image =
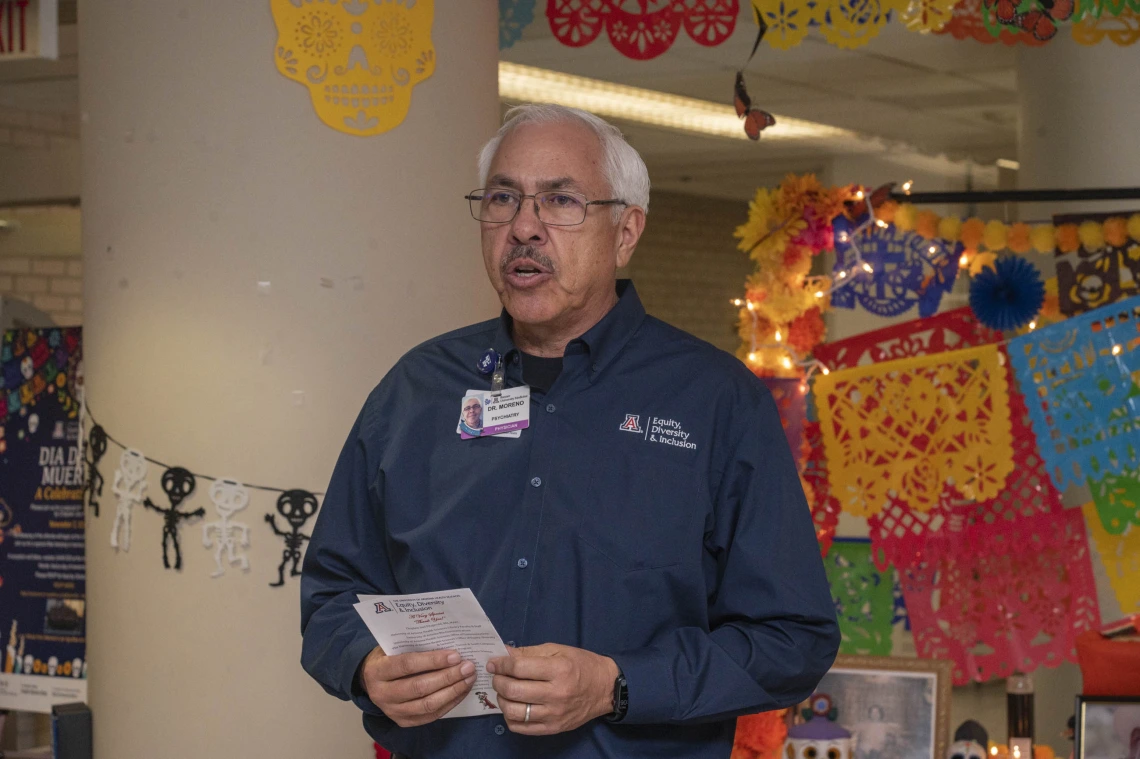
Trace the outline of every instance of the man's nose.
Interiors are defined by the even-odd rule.
[[[546,228],[539,218],[537,211],[537,202],[531,198],[523,198],[520,202],[520,209],[511,223],[511,236],[513,244],[525,244],[545,241],[546,235]]]

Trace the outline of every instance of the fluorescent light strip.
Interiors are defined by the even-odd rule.
[[[557,72],[546,69],[499,61],[499,90],[501,99],[513,101],[546,102],[580,108],[597,115],[692,133],[747,140],[742,123],[732,106]],[[855,132],[818,123],[777,115],[777,124],[763,131],[763,140],[783,140],[859,138]]]

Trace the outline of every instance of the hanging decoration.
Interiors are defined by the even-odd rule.
[[[994,261],[992,265],[985,267],[971,279],[969,295],[970,307],[981,322],[992,330],[1013,331],[1029,324],[1040,311],[1045,301],[1045,286],[1036,268],[1026,259],[1016,256],[1005,256]]]
[[[1099,44],[1107,39],[1119,46],[1127,46],[1135,44],[1140,40],[1140,14],[1134,9],[1125,7],[1115,15],[1087,16],[1072,26],[1072,38],[1080,44],[1087,46]]]
[[[220,519],[203,525],[203,545],[207,548],[216,547],[214,554],[216,569],[211,575],[214,579],[221,576],[226,572],[221,558],[224,552],[229,565],[238,564],[242,570],[248,572],[250,568],[249,558],[238,550],[239,547],[250,547],[250,528],[244,523],[230,521],[231,516],[249,506],[249,491],[238,481],[231,479],[219,479],[214,482],[210,490],[210,497],[218,514]]]
[[[1109,2],[1078,0],[1075,7],[1073,0],[935,0],[751,0],[755,17],[767,24],[771,31],[767,38],[770,47],[786,50],[800,44],[814,28],[826,41],[838,48],[853,49],[866,45],[878,35],[892,17],[911,31],[922,33],[948,34],[959,40],[972,39],[979,42],[1040,46],[1054,38],[1061,23],[1071,22],[1071,35],[1083,45],[1098,44],[1106,38],[1119,46],[1134,44],[1140,37],[1140,3],[1136,0],[1116,0]]]
[[[844,510],[857,516],[871,516],[883,510],[891,492],[908,502],[916,511],[925,512],[937,505],[944,491],[951,486],[967,498],[986,499],[997,496],[1012,470],[1012,439],[1007,379],[997,347],[985,346],[929,356],[916,357],[816,376],[814,391],[832,490]]]
[[[1099,516],[1099,520],[1105,531],[1112,535],[1121,535],[1133,526],[1140,527],[1140,468],[1130,468],[1118,473],[1106,473],[1100,480],[1090,476],[1088,483],[1092,495],[1094,507]]]
[[[894,572],[891,568],[881,573],[871,560],[871,547],[869,541],[840,539],[834,542],[824,562],[842,636],[840,654],[888,656],[892,649],[892,624],[895,617]]]
[[[1056,260],[1059,306],[1061,312],[1067,316],[1087,311],[1140,293],[1140,241],[1129,235],[1130,222],[1140,238],[1140,214],[1134,214],[1130,217],[1102,214],[1086,215],[1055,216],[1054,221],[1058,229],[1065,229],[1066,250],[1057,250]]]
[[[939,29],[931,30],[936,34],[948,34],[959,40],[971,39],[984,44],[1002,43],[1008,46],[1023,44],[1033,47],[1046,44],[1029,33],[1019,28],[1012,28],[997,23],[995,8],[983,4],[982,0],[960,0],[953,7],[949,21]]]
[[[289,529],[284,531],[278,528],[273,514],[266,514],[265,519],[275,534],[283,539],[285,547],[281,563],[278,568],[278,582],[270,583],[270,587],[282,587],[285,583],[285,568],[291,561],[290,577],[296,577],[301,575],[299,566],[302,558],[301,550],[305,541],[309,540],[310,536],[299,532],[308,520],[315,515],[319,507],[317,498],[314,494],[304,490],[295,489],[284,492],[279,496],[276,506],[277,511],[289,525]]]
[[[431,36],[434,12],[434,0],[420,0],[414,3],[303,3],[292,0],[270,0],[270,7],[278,31],[275,60],[280,75],[306,86],[318,118],[334,130],[358,136],[381,135],[402,123],[409,111],[413,89],[434,73],[435,53]]]
[[[1084,484],[1086,477],[1140,467],[1140,350],[1140,295],[1042,328],[1011,340],[1009,351],[1019,384],[1035,402],[1028,404],[1032,425],[1048,471],[1059,489],[1070,483]]]
[[[83,452],[83,458],[87,471],[85,481],[84,493],[87,506],[93,510],[95,518],[99,518],[99,500],[102,496],[105,480],[99,469],[99,465],[102,458],[106,453],[108,445],[106,433],[100,425],[93,425],[88,436],[88,445]]]
[[[1075,660],[1074,639],[1081,632],[1099,627],[1100,615],[1083,516],[1079,510],[1071,509],[1055,513],[1020,519],[1016,536],[992,529],[982,522],[957,531],[945,530],[929,538],[922,559],[902,571],[902,586],[918,653],[925,658],[949,659],[954,662],[953,680],[958,685],[1000,677]]]
[[[937,312],[943,295],[952,289],[958,269],[959,251],[953,246],[946,248],[882,220],[881,224],[859,225],[844,216],[835,221],[836,257],[833,279],[853,268],[861,261],[867,266],[861,270],[856,267],[850,286],[831,293],[831,305],[837,308],[854,308],[856,302],[866,310],[877,315],[887,317],[901,315],[917,305],[920,317],[930,316]]]
[[[593,42],[604,28],[614,48],[629,59],[650,60],[669,50],[683,27],[693,41],[708,47],[720,45],[733,34],[739,12],[739,0],[548,0],[546,11],[551,30],[558,41],[570,47],[583,47]]]
[[[815,357],[832,370],[838,370],[899,359],[938,353],[999,342],[1002,338],[1001,334],[987,328],[976,319],[969,308],[959,308],[921,319],[890,326],[844,339],[819,345],[814,352]]]
[[[154,504],[147,496],[143,501],[144,506],[162,515],[164,519],[162,539],[163,562],[164,568],[180,571],[182,567],[182,557],[179,539],[179,522],[204,517],[205,511],[202,507],[190,512],[180,512],[179,507],[183,501],[192,495],[196,486],[196,480],[193,474],[181,467],[172,467],[162,473],[161,486],[171,505],[169,509],[164,509]],[[172,545],[175,555],[175,562],[172,568],[168,555],[168,548]]]
[[[884,570],[889,564],[906,568],[922,554],[927,536],[943,529],[961,530],[966,525],[984,523],[995,529],[1014,531],[1018,517],[1050,513],[1061,508],[1060,498],[1045,472],[1029,423],[1024,398],[1015,386],[1009,386],[1009,401],[1013,448],[1013,471],[996,498],[971,503],[953,486],[944,490],[937,506],[925,513],[914,509],[901,499],[892,498],[880,513],[868,518],[875,565]],[[927,318],[887,327],[816,347],[815,356],[825,365],[835,370],[997,343],[1002,339],[1001,333],[988,329],[975,318],[969,308],[960,308]],[[826,478],[825,459],[822,464]]]
[[[817,538],[824,556],[829,553],[836,531],[841,508],[838,499],[831,495],[825,456],[824,456],[820,426],[817,421],[807,421],[804,426],[804,437],[808,452],[801,474],[810,505]]]
[[[183,566],[180,528],[190,520],[205,517],[205,508],[183,510],[181,506],[197,494],[197,482],[204,479],[213,482],[208,494],[220,519],[203,524],[203,546],[214,551],[215,577],[221,576],[227,566],[238,565],[245,571],[249,571],[249,558],[239,549],[250,547],[251,530],[248,525],[233,520],[233,515],[249,506],[251,490],[272,492],[277,495],[276,509],[289,526],[279,530],[272,514],[266,514],[267,527],[285,542],[285,548],[273,587],[283,585],[287,566],[291,576],[297,576],[304,542],[310,538],[301,531],[307,520],[316,514],[322,494],[300,489],[285,489],[260,485],[248,485],[235,480],[193,473],[185,467],[171,466],[133,450],[108,433],[94,420],[89,407],[84,410],[90,429],[88,450],[99,451],[94,463],[88,458],[88,471],[98,475],[97,463],[111,443],[122,449],[123,462],[115,478],[115,495],[120,498],[112,538],[125,552],[129,547],[133,504],[137,503],[163,516],[163,567],[179,571]],[[170,503],[170,509],[159,507],[146,494],[146,477],[149,463],[161,469],[161,486]],[[170,559],[171,548],[174,553],[173,566]],[[93,492],[89,478],[88,493]],[[136,476],[139,469],[143,471],[141,477]]]
[[[735,230],[739,249],[748,253],[756,265],[756,272],[747,280],[745,298],[733,302],[740,308],[738,328],[743,344],[737,355],[759,376],[803,377],[800,361],[824,338],[825,329],[822,314],[828,306],[827,291],[831,287],[828,277],[809,277],[813,257],[833,247],[832,220],[843,211],[843,202],[853,195],[850,188],[824,188],[813,175],[798,176],[790,175],[775,189],[760,188],[750,205],[748,221]]]
[[[1109,532],[1105,527],[1095,505],[1090,503],[1082,507],[1090,536],[1123,614],[1128,615],[1140,613],[1140,525],[1134,524],[1115,534]]]
[[[110,546],[116,550],[129,551],[131,540],[131,520],[133,507],[144,502],[147,489],[147,460],[142,453],[134,449],[126,449],[121,455],[119,469],[115,472],[112,490],[117,499],[116,512],[110,536]]]
[[[505,50],[513,46],[522,36],[523,32],[534,20],[534,14],[535,0],[499,0],[499,50]]]

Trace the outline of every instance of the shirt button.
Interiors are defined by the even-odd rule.
[[[515,641],[513,640],[511,640],[507,642],[507,644],[508,646],[515,647]]]
[[[517,562],[517,566],[521,569],[525,569],[528,565],[528,561],[524,558],[520,558]]]
[[[506,730],[504,725],[496,725],[494,729],[495,734],[500,736],[504,734]]]
[[[537,488],[543,484],[541,478],[536,476],[530,482],[531,486]]]
[[[554,404],[548,404],[546,407],[546,411],[549,413],[553,413],[557,410]]]

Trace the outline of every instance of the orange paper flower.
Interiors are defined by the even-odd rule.
[[[927,240],[937,236],[938,230],[939,219],[938,215],[930,211],[925,210],[919,212],[916,219],[915,228],[916,233]]]
[[[1080,237],[1077,225],[1073,224],[1066,224],[1055,227],[1057,249],[1064,253],[1076,252],[1080,246]]]
[[[1104,233],[1104,237],[1108,244],[1114,247],[1123,247],[1128,242],[1128,237],[1127,220],[1122,217],[1111,217],[1105,221],[1103,227]]]
[[[1019,254],[1024,254],[1029,252],[1032,248],[1030,227],[1024,223],[1015,223],[1010,227],[1007,242],[1008,248],[1013,252]]]
[[[970,218],[963,223],[960,235],[960,240],[966,249],[975,250],[978,248],[984,237],[985,231],[985,224],[981,219],[975,218]]]

